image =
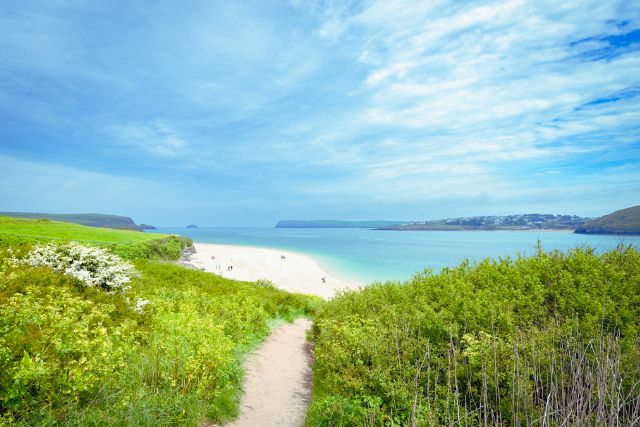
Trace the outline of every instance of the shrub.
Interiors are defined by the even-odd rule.
[[[124,292],[135,270],[131,264],[124,261],[119,257],[102,248],[87,246],[73,242],[61,244],[51,243],[35,245],[28,254],[21,262],[25,263],[33,267],[49,267],[56,271],[76,278],[88,287],[98,287],[111,292]]]
[[[345,292],[327,303],[320,309],[313,326],[315,365],[314,395],[307,422],[308,426],[346,425],[629,425],[640,417],[640,252],[635,248],[622,246],[599,256],[587,247],[567,252],[540,252],[535,257],[484,261],[476,264],[465,263],[437,274],[427,271],[404,283],[377,284],[358,291]]]
[[[84,404],[108,383],[118,381],[132,354],[138,349],[140,324],[137,315],[127,308],[122,296],[106,294],[100,291],[78,287],[75,279],[43,268],[21,269],[14,269],[0,281],[0,424],[38,413],[63,413],[76,406]],[[91,292],[96,293],[97,298],[91,298]]]
[[[181,236],[171,236],[166,238],[157,239],[131,244],[118,244],[110,246],[110,250],[114,253],[126,259],[132,260],[135,259],[152,259],[177,260],[181,257],[183,249],[193,245],[192,240]]]

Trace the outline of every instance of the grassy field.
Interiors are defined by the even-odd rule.
[[[129,244],[143,242],[166,237],[168,235],[156,234],[148,234],[143,232],[91,227],[65,222],[20,218],[16,218],[0,216],[0,236],[18,236],[21,240],[38,239],[71,240],[80,242]]]
[[[174,236],[166,237],[141,233],[101,229],[51,222],[14,220],[3,218],[0,224],[0,236],[10,236],[0,247],[0,425],[139,426],[177,425],[209,425],[233,418],[237,414],[244,356],[269,335],[272,325],[301,316],[311,317],[321,302],[319,298],[287,293],[268,285],[229,280],[204,272],[184,268],[162,260],[177,258],[185,241]],[[124,293],[110,293],[96,287],[87,287],[81,280],[46,267],[34,267],[26,263],[36,244],[44,238],[55,241],[78,240],[95,243],[132,261],[136,272]]]

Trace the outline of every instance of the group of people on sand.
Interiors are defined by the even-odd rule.
[[[227,267],[227,271],[233,271],[233,265],[228,265]],[[326,283],[327,280],[325,276],[322,276],[321,279],[322,283]],[[216,269],[221,270],[221,266],[220,264],[216,264]],[[287,259],[285,255],[281,255],[281,259],[283,260]],[[215,256],[211,256],[211,259],[214,260],[216,259]]]
[[[232,271],[233,269],[233,265],[228,265],[227,267],[227,271]],[[220,264],[216,264],[216,269],[221,270],[221,266]],[[215,256],[211,256],[211,259],[214,260],[215,260]]]

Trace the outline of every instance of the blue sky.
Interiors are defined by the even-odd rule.
[[[640,2],[575,0],[559,1],[316,1],[88,2],[10,1],[0,3],[0,210],[117,213],[157,225],[272,225],[279,219],[425,219],[469,215],[524,213],[564,213],[594,216],[640,203]]]

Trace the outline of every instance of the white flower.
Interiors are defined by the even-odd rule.
[[[137,299],[136,304],[134,308],[134,311],[141,314],[144,312],[144,307],[149,304],[150,304],[150,301],[149,300],[139,299],[141,298]]]
[[[111,292],[124,292],[130,287],[125,285],[130,282],[131,278],[136,272],[133,265],[123,260],[119,257],[102,248],[87,246],[74,242],[62,244],[48,243],[34,246],[27,256],[22,262],[34,267],[44,266],[51,268],[55,271],[75,277],[88,287],[99,287]]]

